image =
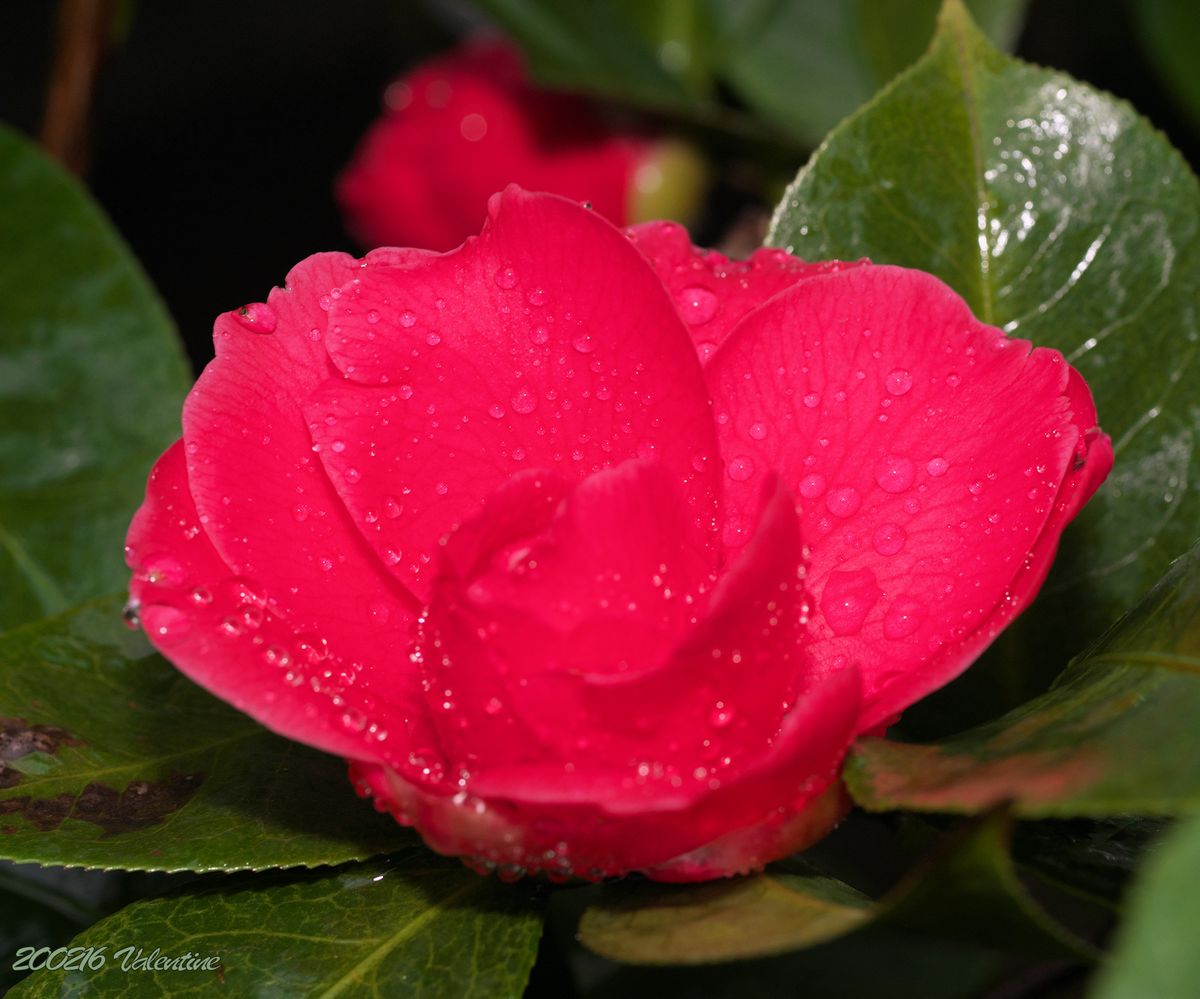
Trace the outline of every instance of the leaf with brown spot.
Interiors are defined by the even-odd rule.
[[[355,796],[342,761],[277,737],[186,679],[122,624],[120,598],[111,597],[0,636],[0,817],[0,858],[40,863],[151,870],[236,870],[340,863],[389,852],[414,841],[411,834]]]

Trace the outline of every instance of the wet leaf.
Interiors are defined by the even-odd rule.
[[[700,964],[770,956],[817,945],[877,923],[1030,956],[1080,959],[1093,957],[1092,949],[1056,923],[1033,901],[1015,874],[1008,853],[1010,820],[999,812],[961,829],[876,903],[836,879],[810,871],[794,871],[781,864],[761,874],[712,884],[674,886],[639,883],[614,884],[583,916],[578,937],[588,948],[610,959],[636,964]]]
[[[953,721],[976,722],[1043,690],[1056,671],[1131,605],[1192,541],[1200,518],[1200,493],[1192,471],[1200,429],[1199,333],[1195,308],[1200,284],[1200,187],[1175,149],[1129,106],[1062,75],[1008,58],[987,43],[956,0],[949,0],[931,52],[861,111],[837,128],[799,176],[777,211],[769,241],[809,258],[861,257],[933,271],[965,297],[979,317],[1038,344],[1059,348],[1084,375],[1096,396],[1101,422],[1116,444],[1116,466],[1108,481],[1065,537],[1055,566],[1036,604],[996,643],[987,666],[968,672]]]
[[[0,440],[0,632],[123,586],[127,579],[120,543],[152,462],[179,432],[179,410],[190,380],[171,322],[143,273],[115,232],[78,184],[12,132],[0,129]]]
[[[413,836],[354,796],[343,761],[282,739],[203,691],[153,652],[143,637],[123,627],[118,597],[87,603],[68,614],[15,629],[0,640],[0,858],[41,863],[146,870],[230,870],[338,863],[385,853],[412,842]]]
[[[92,927],[72,941],[72,946],[106,948],[104,968],[92,972],[37,971],[8,994],[14,997],[144,995],[210,995],[217,988],[229,995],[472,997],[487,999],[521,996],[536,954],[541,928],[540,912],[527,887],[505,885],[465,870],[461,865],[416,847],[386,861],[352,865],[319,874],[269,876],[135,903]],[[122,961],[134,962],[140,949],[142,956],[219,958],[218,970],[122,970]]]
[[[1195,928],[1200,917],[1200,899],[1196,891],[1196,879],[1200,866],[1200,819],[1194,817],[1176,826],[1150,856],[1129,897],[1127,917],[1117,934],[1110,963],[1101,972],[1092,994],[1097,999],[1140,999],[1145,996],[1188,997],[1200,994],[1200,951],[1196,946]]]
[[[843,773],[857,803],[874,810],[905,809],[944,812],[977,812],[1006,801],[1024,817],[1099,817],[1123,814],[1172,815],[1200,809],[1200,548],[1199,544],[1179,559],[1146,598],[1089,651],[1072,663],[1049,692],[996,721],[935,745],[916,745],[877,739],[861,740],[853,750]]]

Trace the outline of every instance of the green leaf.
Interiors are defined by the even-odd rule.
[[[939,0],[912,0],[903,4],[890,0],[848,0],[832,4],[826,0],[751,0],[734,4],[714,0],[713,11],[723,18],[718,37],[719,71],[753,111],[810,147],[922,53],[932,37]],[[971,0],[970,4],[988,35],[1004,47],[1012,44],[1021,22],[1026,0]]]
[[[1196,891],[1197,872],[1200,868],[1200,818],[1192,818],[1174,828],[1150,857],[1129,896],[1127,916],[1119,930],[1109,965],[1102,971],[1092,995],[1097,999],[1140,999],[1147,996],[1186,999],[1200,994],[1200,950],[1196,946],[1196,926],[1200,916],[1200,896]]]
[[[505,885],[465,870],[461,865],[416,848],[388,860],[300,877],[277,875],[135,903],[90,928],[72,942],[73,946],[106,948],[104,968],[91,972],[37,971],[8,994],[13,997],[85,996],[210,995],[217,986],[227,995],[335,996],[474,997],[486,999],[521,996],[535,958],[542,922],[527,887]],[[132,947],[128,962],[158,950],[161,957],[219,958],[219,970],[122,970],[120,950]]]
[[[795,872],[782,865],[758,875],[713,884],[674,886],[639,883],[614,884],[583,914],[578,937],[586,946],[607,958],[635,964],[698,964],[763,957],[817,945],[876,923],[1038,957],[1087,959],[1094,956],[1092,949],[1053,921],[1029,896],[1013,869],[1007,849],[1012,827],[1007,814],[997,813],[965,827],[938,848],[876,904],[839,880],[810,871]]]
[[[138,265],[102,214],[73,180],[13,133],[0,126],[0,429],[0,632],[123,586],[129,577],[121,558],[121,540],[152,462],[178,433],[181,401],[191,381],[169,319]]]
[[[615,0],[602,4],[581,0],[479,0],[481,6],[519,41],[539,81],[561,89],[585,91],[660,110],[694,109],[701,104],[707,77],[698,46],[705,34],[702,24],[705,8],[694,0],[662,0],[649,5],[639,0]]]
[[[1200,124],[1200,73],[1195,56],[1200,40],[1200,8],[1190,0],[1139,0],[1129,7],[1150,58],[1148,62],[1168,86],[1194,123]]]
[[[142,636],[123,627],[118,597],[88,603],[63,616],[15,629],[0,639],[0,857],[20,861],[105,868],[210,871],[329,864],[379,855],[412,842],[412,835],[353,794],[343,761],[282,739],[202,690],[154,653]],[[58,763],[32,771],[15,766],[35,752]]]
[[[707,963],[777,954],[813,945],[840,936],[868,922],[873,917],[871,902],[846,884],[815,873],[772,872],[702,885],[664,885],[645,882],[610,885],[599,902],[584,913],[579,932],[581,941],[596,953],[614,960],[640,964]]]
[[[988,669],[970,673],[977,722],[1042,690],[1062,665],[1134,603],[1193,540],[1200,517],[1200,492],[1192,471],[1200,430],[1200,380],[1195,369],[1200,343],[1196,306],[1200,285],[1200,189],[1180,155],[1129,106],[1058,74],[1010,59],[988,45],[956,0],[948,0],[935,42],[927,56],[833,134],[800,174],[777,211],[769,240],[807,258],[861,258],[930,270],[962,294],[982,320],[1064,353],[1093,388],[1102,425],[1116,442],[1116,466],[1109,480],[1064,538],[1057,562],[1037,603],[996,643]]]
[[[1072,663],[1049,692],[992,723],[934,745],[917,745],[865,738],[854,747],[843,774],[857,803],[874,810],[905,809],[942,812],[977,812],[1008,801],[1019,815],[1030,817],[1104,816],[1122,814],[1171,815],[1200,809],[1200,565],[1199,544],[1178,560],[1145,599],[1091,649]]]

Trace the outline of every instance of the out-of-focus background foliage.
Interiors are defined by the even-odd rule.
[[[301,257],[318,250],[352,248],[330,194],[330,183],[377,112],[383,88],[395,75],[454,41],[484,18],[479,9],[463,1],[363,0],[341,5],[328,0],[246,0],[232,5],[176,0],[170,3],[125,3],[118,40],[106,58],[95,95],[88,183],[168,303],[197,365],[211,357],[211,323],[218,311],[259,298]],[[1015,9],[1016,54],[1037,64],[1053,66],[1133,102],[1194,164],[1200,156],[1200,8],[1183,0],[1031,0],[1022,17],[1019,2],[983,6]],[[37,135],[54,47],[56,5],[48,0],[6,0],[0,14],[0,120]],[[867,76],[837,63],[837,54],[814,43],[799,18],[780,18],[775,47],[798,58],[825,58],[822,77],[840,88],[835,99],[797,92],[795,101],[826,108],[869,94]],[[701,221],[699,239],[715,243],[749,197],[735,177],[719,185],[716,204]],[[730,12],[807,7],[829,22],[833,7],[873,6],[857,0],[786,4],[726,0]],[[884,74],[898,57],[884,36],[862,41],[864,58]],[[887,0],[901,24],[909,7],[930,23],[937,4],[923,0]],[[791,169],[804,162],[803,140],[797,140]]]

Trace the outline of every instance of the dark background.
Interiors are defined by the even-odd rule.
[[[379,107],[380,93],[390,78],[420,58],[448,45],[473,16],[468,5],[398,0],[240,0],[236,2],[137,2],[128,30],[104,64],[95,98],[88,182],[166,300],[199,367],[211,356],[211,323],[219,312],[263,297],[291,266],[313,251],[355,248],[343,230],[331,196],[331,182]],[[1058,68],[1134,102],[1196,165],[1200,139],[1173,107],[1137,43],[1128,0],[1034,0],[1016,51],[1030,61]],[[56,5],[48,0],[4,0],[0,7],[0,120],[36,135],[51,63]]]

